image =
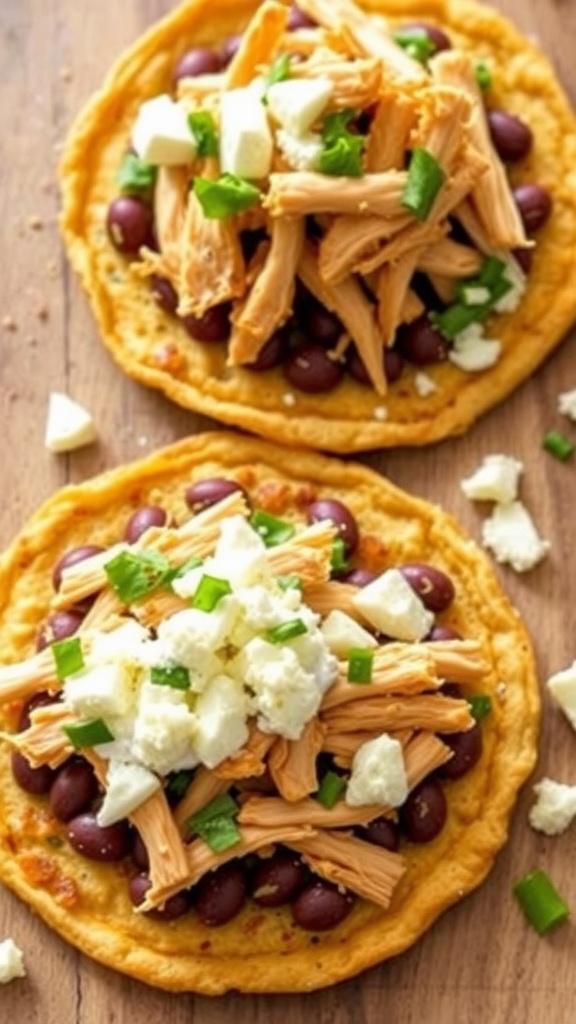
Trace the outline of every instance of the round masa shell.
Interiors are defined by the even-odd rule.
[[[217,431],[183,440],[148,457],[60,491],[42,505],[0,560],[0,646],[5,662],[19,661],[30,654],[52,597],[51,570],[64,550],[85,543],[112,544],[121,538],[128,515],[141,504],[163,504],[178,522],[190,516],[183,497],[186,486],[199,479],[225,476],[240,482],[255,504],[263,494],[276,496],[279,515],[303,521],[302,507],[314,497],[331,496],[345,502],[357,518],[362,536],[380,544],[388,564],[426,560],[449,574],[457,590],[449,621],[465,636],[480,639],[490,667],[481,687],[492,698],[492,712],[483,722],[484,750],[479,764],[459,781],[447,782],[448,820],[439,837],[426,845],[405,843],[406,871],[387,911],[359,899],[349,917],[334,930],[313,935],[294,926],[289,909],[264,910],[249,903],[233,921],[219,928],[206,928],[193,913],[168,925],[135,913],[128,896],[125,866],[90,862],[74,852],[65,839],[66,828],[51,817],[42,801],[23,793],[12,778],[9,744],[0,744],[0,878],[68,942],[107,966],[160,988],[218,994],[231,989],[246,992],[291,992],[315,989],[341,981],[412,946],[442,912],[483,882],[505,840],[518,791],[534,766],[539,718],[539,699],[533,655],[523,623],[501,588],[487,558],[450,516],[437,506],[408,495],[367,467],[304,451],[282,452],[267,442]],[[13,728],[14,708],[0,707],[0,732]]]

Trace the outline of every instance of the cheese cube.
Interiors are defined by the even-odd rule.
[[[319,134],[312,132],[305,133],[299,137],[284,129],[279,129],[275,136],[277,145],[292,168],[298,171],[313,171],[317,169],[320,157],[324,149],[324,145]]]
[[[377,646],[376,638],[349,615],[335,608],[327,615],[322,624],[321,631],[326,642],[333,653],[340,658],[346,658],[350,650],[354,648],[373,648]]]
[[[185,704],[177,704],[166,701],[159,703],[144,703],[140,708],[134,724],[132,747],[132,756],[151,770],[162,776],[181,769],[194,767],[199,763],[194,748],[196,729],[196,718]]]
[[[138,668],[131,668],[119,661],[99,664],[80,671],[68,677],[64,685],[65,698],[79,715],[88,718],[108,717],[126,714],[130,707],[137,684]]]
[[[345,796],[345,802],[350,806],[359,806],[377,804],[397,807],[404,803],[408,794],[408,787],[401,742],[386,733],[359,746],[353,760],[352,769]]]
[[[484,545],[491,550],[498,562],[510,564],[516,572],[524,572],[533,568],[546,555],[550,548],[550,543],[540,537],[531,516],[519,500],[496,505],[491,515],[483,524],[482,536]]]
[[[108,766],[105,795],[101,806],[97,813],[97,821],[100,827],[108,826],[127,817],[138,807],[160,788],[160,780],[150,771],[140,764],[110,761]]]
[[[461,487],[465,495],[472,500],[482,501],[491,500],[502,503],[511,502],[517,498],[519,477],[524,468],[523,463],[509,456],[501,454],[492,454],[485,457],[480,467],[469,477],[461,480]]]
[[[288,739],[299,739],[305,725],[317,712],[321,698],[321,693],[312,674],[303,669],[294,650],[289,645],[279,646],[255,637],[245,647],[237,660],[236,670],[249,688],[253,690],[253,711],[258,714],[258,724],[263,731],[276,733]]]
[[[576,389],[561,393],[558,395],[558,409],[560,413],[567,416],[571,419],[576,421]]]
[[[352,600],[355,607],[376,630],[392,638],[410,642],[419,641],[428,633],[434,623],[434,614],[425,608],[424,604],[398,569],[389,569],[355,594]]]
[[[333,83],[327,79],[306,79],[290,78],[270,85],[266,94],[268,108],[273,117],[293,136],[301,136],[308,131],[324,110],[332,96],[334,89]]]
[[[266,547],[261,537],[249,524],[243,516],[237,515],[223,520],[213,557],[206,566],[205,571],[215,576],[228,579],[232,588],[247,586],[269,581],[271,576]]]
[[[529,822],[533,828],[548,835],[556,835],[565,831],[576,816],[576,786],[563,784],[549,778],[544,778],[532,788],[537,798],[529,813]]]
[[[132,130],[132,144],[138,156],[146,163],[153,165],[176,166],[190,163],[195,159],[197,150],[196,142],[189,126],[185,109],[167,94],[162,94],[142,103]]]
[[[49,397],[44,443],[46,448],[53,453],[60,453],[72,451],[96,441],[97,433],[94,421],[90,413],[82,406],[65,394],[58,392],[52,392]]]
[[[220,121],[220,159],[222,172],[248,179],[259,179],[268,177],[271,169],[274,144],[264,105],[255,89],[248,87],[223,92],[221,100]]]
[[[547,684],[549,691],[567,716],[572,726],[576,729],[576,661],[574,661],[571,666],[554,674],[548,679]]]
[[[213,768],[226,758],[237,752],[245,743],[248,738],[247,718],[249,709],[247,697],[240,682],[224,674],[212,678],[209,685],[198,698],[195,708],[198,724],[195,740],[195,750],[200,761],[209,768]]]
[[[23,954],[12,938],[7,938],[0,943],[0,984],[6,984],[15,979],[26,976],[23,959]]]

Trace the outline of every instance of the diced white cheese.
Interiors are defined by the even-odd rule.
[[[220,158],[222,171],[247,179],[260,179],[268,176],[271,169],[274,144],[264,105],[255,90],[249,87],[225,91],[222,95],[220,117]]]
[[[373,634],[360,625],[355,619],[338,609],[333,609],[325,618],[321,626],[322,634],[331,651],[339,658],[345,658],[351,649],[358,648],[373,648],[377,646],[377,641]]]
[[[197,145],[188,123],[186,111],[182,105],[175,101],[167,94],[162,94],[146,101],[141,105],[132,130],[132,145],[138,156],[146,163],[153,165],[176,166],[192,162],[196,157]]]
[[[133,763],[124,763],[110,760],[108,766],[105,795],[101,806],[97,813],[97,822],[102,827],[106,827],[127,817],[156,791],[160,788],[160,780],[150,771],[141,765]]]
[[[266,93],[268,109],[272,116],[293,136],[302,136],[307,132],[323,112],[332,96],[335,87],[330,80],[319,78],[309,79],[289,78],[269,86]]]
[[[90,668],[82,670],[68,677],[64,685],[64,692],[66,700],[78,714],[86,718],[118,716],[126,714],[131,708],[142,670],[138,665],[115,662],[103,662]]]
[[[277,145],[291,167],[298,171],[313,171],[317,169],[320,157],[324,148],[320,134],[313,132],[308,132],[299,137],[284,129],[279,129],[275,135]]]
[[[544,778],[532,788],[537,798],[529,813],[529,822],[533,828],[548,835],[556,835],[565,831],[576,816],[576,786],[564,784],[549,778]]]
[[[574,729],[576,729],[576,661],[574,661],[571,666],[552,675],[547,682],[548,689],[567,717]]]
[[[449,359],[461,369],[467,372],[478,372],[488,368],[495,364],[500,356],[502,346],[500,341],[495,339],[488,339],[484,336],[482,325],[474,323],[454,337],[453,347],[449,351]]]
[[[385,733],[363,744],[354,755],[351,774],[345,796],[345,802],[351,806],[360,806],[374,804],[380,804],[394,807],[401,806],[406,800],[408,793],[408,785],[401,742]]]
[[[438,389],[436,382],[427,374],[419,370],[414,377],[414,384],[417,394],[421,397],[427,397],[437,391]]]
[[[429,631],[434,621],[434,614],[427,610],[419,597],[398,569],[393,568],[386,571],[369,584],[359,590],[353,597],[353,603],[358,610],[375,629],[391,638],[412,642],[421,640]]]
[[[46,448],[53,453],[62,453],[72,451],[96,441],[97,435],[95,423],[89,411],[65,394],[58,392],[52,392],[49,397],[44,443]]]
[[[17,978],[26,977],[23,954],[12,938],[9,937],[0,942],[0,984],[6,984]]]
[[[157,633],[164,663],[171,663],[184,666],[189,670],[192,690],[198,692],[202,690],[210,676],[221,669],[218,652],[225,644],[237,615],[237,602],[234,595],[225,595],[210,613],[195,608],[183,609],[160,623]]]
[[[302,668],[294,651],[290,646],[273,644],[255,636],[238,656],[237,667],[246,685],[253,691],[253,710],[258,716],[259,727],[265,732],[278,734],[294,741],[299,738],[305,725],[317,712],[322,697],[313,675]]]
[[[134,723],[132,746],[133,758],[161,776],[180,769],[195,767],[199,761],[194,748],[197,725],[195,717],[184,703],[176,704],[166,701],[159,703],[146,703],[141,706]]]
[[[523,463],[510,456],[502,454],[491,454],[486,456],[478,469],[469,477],[461,480],[461,487],[465,495],[473,501],[493,501],[503,503],[509,503],[517,498],[519,477],[524,468]]]
[[[562,393],[558,397],[558,409],[560,413],[567,416],[571,419],[576,421],[576,389],[575,389]]]
[[[520,501],[516,500],[505,504],[500,503],[496,504],[491,515],[483,523],[482,537],[484,546],[490,549],[498,562],[507,563],[517,572],[525,572],[536,566],[550,550],[550,542],[541,538],[528,511]]]
[[[249,708],[248,699],[243,689],[242,682],[225,675],[219,675],[213,679],[198,699],[195,708],[197,720],[197,729],[195,739],[195,747],[199,760],[209,768],[213,768],[226,758],[237,752],[245,743],[248,738],[247,716]]]
[[[205,571],[217,577],[226,578],[233,589],[240,587],[246,587],[270,581],[271,575],[266,546],[260,535],[252,528],[242,515],[227,518],[222,522],[220,534],[213,556],[205,566]]]

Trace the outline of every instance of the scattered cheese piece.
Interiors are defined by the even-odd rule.
[[[493,501],[503,503],[511,502],[517,498],[519,477],[524,468],[523,463],[510,456],[499,454],[492,454],[485,457],[480,467],[469,477],[461,480],[461,487],[465,495],[473,501]]]
[[[284,129],[279,129],[276,133],[276,143],[291,167],[298,171],[312,171],[316,169],[324,147],[321,137],[317,133],[309,132],[299,137]]]
[[[91,415],[88,411],[65,394],[58,392],[51,392],[49,399],[48,411],[45,432],[45,446],[50,452],[59,453],[71,451],[89,444],[96,440],[97,434],[95,424]]]
[[[365,743],[359,748],[354,756],[351,775],[346,789],[345,802],[350,806],[358,806],[374,804],[389,805],[394,807],[401,806],[406,800],[408,793],[408,787],[401,742],[387,734],[383,734]]]
[[[26,976],[23,959],[23,954],[12,938],[7,938],[0,943],[0,984],[6,984],[15,979]]]
[[[301,137],[308,131],[326,107],[334,91],[334,85],[330,80],[321,78],[307,79],[290,78],[270,85],[266,94],[268,109],[274,118],[293,136]]]
[[[565,831],[576,816],[576,786],[561,783],[549,778],[544,778],[532,788],[538,798],[529,813],[529,822],[533,828],[548,835],[556,835]]]
[[[550,542],[541,538],[529,513],[520,501],[516,500],[505,504],[497,504],[489,518],[484,522],[482,534],[484,546],[490,549],[498,562],[510,564],[517,572],[526,572],[540,562],[550,549]]]
[[[562,393],[558,397],[558,408],[560,413],[567,416],[571,419],[576,421],[576,389]]]
[[[106,827],[124,819],[161,787],[160,780],[150,771],[141,765],[133,763],[124,763],[111,760],[108,767],[105,795],[101,806],[97,813],[97,822],[100,827]]]
[[[189,126],[185,109],[167,94],[162,94],[142,103],[132,130],[132,144],[137,154],[145,163],[153,165],[176,166],[192,162],[196,156],[197,149],[196,142]]]
[[[248,179],[259,179],[267,177],[271,171],[274,143],[265,108],[256,90],[252,86],[223,92],[221,100],[220,125],[220,155],[222,172]]]
[[[548,679],[547,684],[549,691],[567,716],[572,726],[576,729],[576,661],[574,661],[571,666],[554,674]]]
[[[346,613],[335,609],[328,613],[321,626],[321,632],[331,651],[338,657],[345,658],[353,648],[373,648],[377,646],[376,638]]]
[[[483,324],[474,323],[455,336],[452,348],[449,352],[449,359],[462,370],[469,372],[479,372],[492,366],[498,361],[502,346],[499,340],[486,338],[483,333]]]
[[[433,613],[427,610],[419,597],[398,569],[393,568],[386,571],[357,592],[353,598],[353,603],[371,625],[380,632],[392,638],[412,642],[421,640],[431,629],[434,619]]]
[[[506,268],[503,273],[504,279],[508,281],[512,286],[494,305],[493,310],[499,314],[506,313],[513,313],[518,307],[526,290],[527,284],[527,276],[524,272],[515,258],[511,255],[499,253],[498,258],[502,259],[506,264]]]
[[[415,373],[414,383],[417,394],[421,397],[427,397],[437,391],[438,387],[435,381],[427,374],[421,371]]]

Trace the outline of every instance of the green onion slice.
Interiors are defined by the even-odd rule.
[[[477,695],[472,695],[467,698],[472,716],[476,722],[480,722],[491,713],[492,707],[492,702],[490,696],[485,694],[479,694]]]
[[[144,162],[135,153],[129,153],[124,156],[117,175],[117,181],[121,192],[131,195],[141,195],[150,192],[153,188],[156,180],[157,168]]]
[[[274,84],[290,79],[291,75],[291,59],[289,53],[281,53],[274,61],[269,70],[265,80],[266,88]],[[267,103],[266,92],[263,98],[263,103]]]
[[[332,572],[344,572],[348,567],[348,563],[346,557],[346,546],[343,538],[337,538],[332,542],[331,557],[331,568]]]
[[[477,62],[475,69],[475,76],[478,87],[484,91],[490,88],[492,84],[492,73],[488,65],[483,62]]]
[[[337,773],[329,770],[323,777],[318,790],[315,795],[318,802],[328,809],[332,809],[346,790],[347,782],[345,778]]]
[[[265,631],[265,638],[270,642],[276,644],[281,644],[293,639],[308,632],[306,625],[300,617],[290,620],[269,629]]]
[[[197,111],[188,114],[188,123],[197,145],[197,153],[199,157],[207,157],[218,156],[219,152],[219,144],[217,128],[213,117],[211,113],[207,111]]]
[[[413,213],[418,220],[425,221],[445,180],[445,174],[441,166],[434,156],[425,147],[416,147],[412,153],[408,174],[408,180],[402,196],[402,205]]]
[[[157,685],[170,687],[174,689],[185,691],[191,687],[189,670],[183,665],[158,666],[152,666],[150,678],[152,684]]]
[[[360,177],[363,173],[362,156],[365,144],[364,136],[348,131],[348,124],[356,116],[356,112],[352,110],[345,110],[329,115],[324,122],[321,135],[324,146],[318,165],[318,170],[322,173],[334,176]]]
[[[363,684],[371,682],[372,678],[373,664],[373,651],[366,648],[354,648],[349,651],[348,658],[348,667],[347,678],[350,683]]]
[[[560,432],[555,430],[550,430],[545,435],[542,442],[542,447],[560,461],[565,461],[572,455],[575,446],[567,437]]]
[[[436,46],[428,34],[422,31],[410,30],[398,30],[393,37],[395,42],[405,50],[409,56],[421,63],[425,64],[436,50]]]
[[[221,852],[236,844],[241,838],[241,834],[234,820],[239,811],[238,805],[229,794],[223,794],[212,801],[199,811],[189,817],[186,821],[185,826],[187,835],[196,834],[200,836],[214,852]]]
[[[258,202],[261,194],[259,188],[242,178],[228,173],[222,175],[216,180],[197,177],[194,182],[194,192],[199,201],[205,215],[209,219],[225,219],[249,208]]]
[[[458,301],[439,313],[435,312],[430,315],[431,320],[448,340],[454,340],[459,333],[474,323],[481,323],[489,316],[498,300],[511,289],[512,284],[505,276],[506,264],[496,257],[487,257],[477,277],[467,279],[458,286],[457,295],[465,298],[467,289],[481,288],[489,290],[489,298],[480,305],[471,305],[464,301]]]
[[[539,934],[543,934],[555,926],[567,920],[570,915],[570,909],[562,898],[545,872],[541,870],[533,870],[514,885],[513,890],[529,922]]]
[[[63,730],[68,737],[75,749],[79,749],[96,746],[114,741],[114,736],[102,718],[92,719],[61,726]]]
[[[197,556],[193,556],[176,569],[171,569],[166,578],[166,583],[171,584],[176,580],[181,578],[193,569],[200,567],[203,563],[203,559]]]
[[[118,596],[125,604],[129,604],[146,596],[167,582],[171,571],[171,566],[167,559],[159,553],[148,551],[136,553],[132,551],[122,551],[103,566],[109,582]]]
[[[193,607],[206,612],[210,612],[214,610],[222,598],[232,592],[229,581],[225,579],[205,574],[202,577],[192,600]]]
[[[194,770],[190,769],[183,769],[169,775],[165,788],[165,794],[170,804],[176,803],[184,796],[194,776]]]
[[[277,583],[281,590],[285,591],[294,589],[301,590],[302,588],[302,580],[296,575],[281,575],[276,577]]]
[[[63,679],[83,669],[85,664],[81,644],[80,638],[76,637],[71,637],[52,643],[51,648],[55,662],[57,675],[59,679]]]
[[[250,524],[253,528],[260,536],[267,547],[272,547],[283,543],[289,540],[295,535],[296,529],[294,524],[280,519],[263,510],[256,509],[252,514],[250,518]]]

